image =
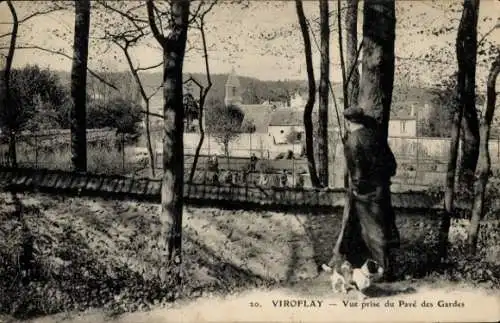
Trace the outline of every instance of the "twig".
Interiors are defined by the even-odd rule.
[[[155,20],[155,8],[154,4],[152,0],[148,0],[146,1],[147,7],[148,19],[151,30],[153,35],[160,45],[161,43],[162,47],[166,47],[166,40],[159,30]]]
[[[149,70],[162,66],[164,62],[162,61],[158,63],[147,67],[138,67],[137,66],[136,71],[140,72],[138,71],[144,71]]]

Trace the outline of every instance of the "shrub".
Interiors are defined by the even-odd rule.
[[[62,84],[58,76],[53,72],[48,69],[41,69],[36,65],[29,65],[20,69],[13,69],[11,73],[11,100],[8,105],[0,109],[0,127],[5,133],[9,129],[16,131],[20,131],[25,129],[34,130],[43,129],[48,127],[61,126],[62,121],[60,113],[65,110],[69,99],[69,92]]]
[[[117,129],[118,140],[121,140],[122,134],[126,143],[132,143],[137,141],[141,134],[140,123],[143,119],[142,108],[136,103],[119,98],[115,98],[106,102],[95,100],[90,102],[87,107],[87,120],[88,118],[87,128],[103,128],[108,127]]]

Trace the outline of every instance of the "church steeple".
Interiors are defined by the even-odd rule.
[[[235,71],[234,67],[233,67],[225,85],[225,99],[224,101],[226,106],[231,104],[236,105],[241,105],[242,103],[242,99],[240,91],[240,83]]]

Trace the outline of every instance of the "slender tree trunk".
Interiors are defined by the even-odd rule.
[[[150,123],[150,106],[149,97],[146,102],[145,101],[146,106],[145,127],[147,143],[147,147],[149,156],[150,164],[150,171],[151,175],[154,179],[155,175],[156,177],[155,172],[156,165],[155,160],[155,156],[151,138]]]
[[[363,45],[362,70],[359,99],[360,106],[377,120],[380,128],[379,132],[382,140],[387,140],[394,79],[394,64],[395,56],[394,52],[395,36],[395,0],[364,0],[363,19]]]
[[[475,25],[477,25],[477,14],[474,13],[476,4],[471,3],[473,0],[464,0],[464,6],[456,40],[456,53],[458,65],[457,84],[457,96],[458,100],[452,127],[449,157],[447,170],[444,201],[445,207],[441,220],[439,234],[439,253],[442,260],[447,258],[449,231],[452,217],[455,210],[454,202],[455,196],[455,181],[457,170],[458,154],[461,128],[466,111],[472,106],[475,112],[475,61],[477,45],[477,38]],[[475,153],[471,152],[472,143],[470,135],[462,145],[470,147],[462,150],[462,165],[465,169],[460,168],[460,172],[465,172],[465,177],[461,176],[463,181],[467,176],[470,180],[470,166],[477,163],[477,156],[474,158]],[[468,54],[471,49],[474,52]],[[469,129],[469,134],[473,133]],[[470,78],[474,75],[473,79]]]
[[[12,99],[10,81],[12,65],[14,57],[18,33],[19,23],[18,17],[12,1],[8,0],[7,2],[12,18],[12,28],[9,49],[6,58],[6,62],[3,74],[3,84],[4,88],[2,91],[3,95],[2,99],[3,109],[5,109],[4,115],[6,118],[6,129],[9,133],[8,159],[11,167],[17,167],[16,140],[17,122],[16,104]]]
[[[128,45],[123,46],[118,42],[115,43],[123,50],[130,70],[135,81],[138,86],[138,96],[144,101],[146,110],[145,117],[145,127],[146,133],[147,147],[150,163],[150,172],[152,177],[155,178],[155,157],[151,139],[150,124],[150,98],[146,93],[141,80],[138,74],[138,71],[134,67],[132,60],[128,51],[129,48]]]
[[[358,63],[358,41],[357,36],[358,0],[349,0],[345,18],[346,30],[346,67],[351,76],[347,83],[347,103],[354,106],[358,105],[359,86],[360,78],[359,71],[357,67]]]
[[[320,181],[323,186],[329,186],[328,151],[328,120],[329,122],[328,111],[329,85],[329,67],[330,63],[329,40],[330,34],[329,23],[328,0],[320,0],[320,31],[321,51],[319,95],[319,110],[318,139],[317,137],[319,154],[318,169],[318,173]]]
[[[457,54],[463,55],[463,63],[464,61],[463,70],[458,73],[464,73],[465,81],[463,87],[458,91],[461,91],[460,100],[460,106],[464,109],[462,123],[463,134],[462,137],[462,145],[460,163],[459,182],[462,187],[472,187],[479,154],[479,124],[475,101],[475,89],[476,65],[477,55],[477,26],[480,0],[464,0],[463,10],[457,38],[457,46],[463,48]]]
[[[357,66],[358,64],[359,51],[357,47],[357,32],[358,0],[348,0],[345,21],[346,27],[347,66],[345,66],[344,59],[342,39],[341,16],[341,0],[336,1],[338,5],[337,12],[339,44],[341,63],[343,83],[344,110],[351,106],[358,105],[359,87],[360,78]],[[347,189],[349,185],[349,176],[346,163],[346,167],[344,171],[344,187]]]
[[[447,259],[448,239],[451,217],[454,212],[455,184],[455,179],[458,153],[460,136],[460,126],[463,115],[463,110],[458,105],[454,114],[451,132],[451,137],[448,161],[447,167],[445,188],[444,197],[444,205],[445,209],[441,218],[439,232],[439,253],[441,259]],[[458,83],[463,82],[463,77],[462,79],[459,74]]]
[[[189,180],[188,196],[190,195],[191,189],[195,174],[199,157],[203,144],[205,137],[205,132],[204,128],[203,119],[204,106],[206,99],[208,93],[212,86],[212,83],[208,58],[208,53],[203,18],[200,24],[200,31],[202,38],[203,49],[205,64],[205,69],[208,85],[203,89],[199,84],[200,90],[199,100],[198,107],[198,120],[200,133],[200,137],[195,153],[192,166],[190,173]]]
[[[90,19],[90,0],[80,0],[75,2],[75,15],[74,50],[71,77],[71,96],[73,104],[71,111],[71,136],[72,162],[74,170],[78,172],[86,172],[87,168],[86,126],[86,88],[87,72],[88,50]]]
[[[161,196],[161,235],[165,238],[163,248],[164,256],[171,266],[171,271],[177,283],[181,281],[180,266],[182,259],[182,221],[184,170],[184,151],[183,146],[184,118],[183,93],[183,65],[186,45],[190,2],[186,0],[172,1],[171,8],[170,31],[168,35],[162,35],[155,21],[155,15],[154,4],[152,0],[147,0],[148,19],[153,35],[163,48],[164,55],[163,78],[164,110],[163,169]]]
[[[314,154],[313,128],[312,117],[312,113],[314,106],[316,94],[316,86],[312,62],[312,56],[311,43],[307,23],[304,12],[302,0],[295,0],[297,14],[304,42],[304,48],[308,79],[308,87],[309,93],[307,102],[304,109],[304,122],[306,142],[306,154],[308,162],[308,167],[311,180],[313,187],[320,187],[322,186],[317,174],[316,169]]]
[[[479,160],[474,190],[474,200],[468,237],[469,251],[472,255],[476,252],[480,222],[484,216],[484,208],[486,187],[491,170],[491,163],[489,151],[489,141],[491,124],[494,114],[496,102],[496,81],[500,71],[500,54],[493,63],[490,70],[487,82],[487,100],[486,109],[481,126],[481,137],[479,156]]]

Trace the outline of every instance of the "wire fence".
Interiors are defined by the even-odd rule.
[[[276,187],[310,187],[310,181],[307,161],[303,154],[303,145],[299,143],[271,143],[268,134],[244,134],[230,144],[227,151],[216,138],[206,135],[197,163],[193,179],[193,183],[248,185],[256,185]],[[431,186],[444,184],[450,140],[445,138],[390,137],[389,143],[395,154],[398,165],[397,173],[393,180],[393,185],[397,190],[424,189]],[[134,142],[128,140],[126,135],[117,134],[114,129],[90,129],[87,133],[87,170],[92,173],[148,177],[152,176],[150,161],[144,138]],[[71,133],[67,130],[30,133],[26,132],[15,135],[17,165],[23,167],[65,170],[72,170]],[[345,163],[342,146],[338,142],[332,141],[329,148],[329,187],[343,187]],[[199,138],[198,134],[184,134],[184,165],[186,182],[190,180],[189,176],[194,162],[194,156]],[[161,138],[158,132],[152,132],[156,178],[162,175],[162,151]],[[490,145],[490,153],[493,170],[500,167],[500,140],[491,140]],[[3,137],[0,141],[0,164],[9,166],[8,153],[9,147],[7,138]]]

